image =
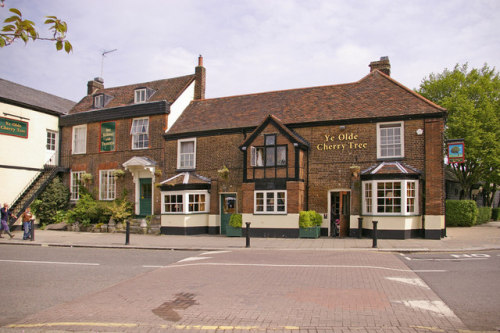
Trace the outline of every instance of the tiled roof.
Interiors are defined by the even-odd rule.
[[[102,89],[97,90],[94,94],[85,96],[69,113],[72,114],[88,111],[103,110],[93,108],[93,96],[99,94],[104,94],[112,97],[103,109],[105,109],[134,104],[134,90],[140,88],[148,88],[155,91],[147,102],[166,101],[169,103],[173,103],[180,95],[195,79],[195,75],[188,75],[185,76],[167,79],[129,85]]]
[[[182,172],[160,183],[162,185],[173,186],[177,185],[202,184],[208,184],[212,183],[210,179],[197,174],[193,172]]]
[[[447,110],[426,99],[376,69],[359,81],[354,83],[279,91],[247,95],[193,101],[187,108],[168,132],[166,136],[201,131],[220,130],[258,126],[267,115],[271,114],[279,118],[286,125],[314,122],[346,120],[369,118],[443,113]]]
[[[382,162],[366,169],[361,172],[362,175],[398,175],[396,174],[405,175],[420,175],[421,173],[420,171],[412,167],[396,161],[397,162]]]
[[[290,129],[283,124],[281,120],[276,117],[272,115],[268,115],[250,135],[244,140],[239,148],[248,146],[254,140],[256,135],[261,132],[266,125],[270,122],[274,122],[275,126],[280,129],[291,139],[295,142],[307,147],[309,147],[309,142],[303,138],[294,131]]]
[[[75,104],[75,102],[47,93],[14,83],[0,78],[0,99],[20,105],[57,114],[66,114]]]

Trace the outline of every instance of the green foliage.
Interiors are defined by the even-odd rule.
[[[229,225],[235,228],[242,228],[242,214],[233,214],[230,216]]]
[[[122,199],[117,199],[108,204],[107,209],[111,212],[111,216],[115,221],[119,222],[123,222],[133,215],[133,204],[124,198],[120,198]]]
[[[5,24],[0,31],[0,47],[4,47],[10,45],[19,38],[27,44],[29,40],[33,41],[38,40],[54,41],[58,51],[64,48],[65,52],[69,53],[73,50],[71,43],[66,39],[67,27],[67,23],[59,19],[55,16],[46,16],[45,24],[47,25],[52,35],[51,37],[40,37],[33,21],[23,18],[21,11],[15,8],[8,9],[13,15],[5,19],[3,23]]]
[[[445,69],[441,74],[431,74],[423,80],[417,91],[425,97],[449,110],[445,132],[446,139],[465,139],[465,164],[452,163],[450,167],[462,186],[467,198],[470,198],[472,186],[480,181],[484,181],[490,190],[489,184],[500,184],[500,135],[500,74],[485,64],[481,69],[469,69],[467,63],[461,66],[457,64],[453,70]],[[496,190],[496,186],[492,186],[492,191]]]
[[[299,212],[299,227],[302,228],[310,228],[316,226],[321,226],[322,222],[322,218],[321,214],[315,212],[315,211],[311,210],[309,211],[303,211]]]
[[[500,208],[497,207],[492,209],[492,213],[491,217],[493,221],[498,221],[500,216]]]
[[[59,178],[55,178],[32,204],[31,208],[33,212],[42,224],[50,224],[58,222],[58,212],[66,209],[69,202],[70,193],[68,188],[63,184]]]
[[[489,221],[491,217],[492,211],[491,207],[479,207],[478,210],[478,215],[477,219],[476,224],[481,224],[485,223]]]
[[[478,214],[478,209],[475,201],[469,200],[446,200],[446,213],[445,217],[447,226],[473,226],[476,222]]]

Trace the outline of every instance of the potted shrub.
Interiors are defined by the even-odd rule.
[[[226,235],[229,237],[241,237],[242,235],[242,215],[240,214],[232,214],[228,225],[226,228]]]
[[[300,211],[299,214],[299,238],[319,238],[322,219],[321,215],[313,211]]]

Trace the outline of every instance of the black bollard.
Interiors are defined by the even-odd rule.
[[[35,225],[34,220],[30,220],[31,231],[30,229],[31,236],[30,234],[31,241],[34,241],[35,239],[35,229],[34,231]]]
[[[362,238],[362,226],[363,218],[359,217],[358,220],[358,238]]]
[[[378,221],[372,221],[373,225],[373,244],[372,246],[373,248],[377,248],[377,227]]]
[[[246,224],[246,248],[250,248],[250,225],[251,223],[249,222],[244,223]]]
[[[129,245],[130,233],[130,223],[128,220],[126,223],[126,238],[125,245]]]

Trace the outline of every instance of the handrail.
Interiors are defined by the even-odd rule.
[[[23,196],[26,191],[35,181],[35,180],[41,176],[43,172],[41,171],[39,171],[27,184],[23,189],[23,190],[19,192],[19,193],[12,203],[11,203],[10,207],[13,207],[18,200]]]

